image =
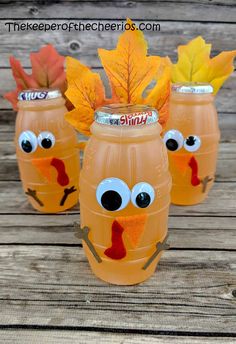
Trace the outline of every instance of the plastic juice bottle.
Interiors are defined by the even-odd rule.
[[[78,187],[80,167],[79,152],[77,146],[77,138],[75,130],[64,120],[64,116],[67,110],[64,104],[65,102],[59,90],[53,90],[27,90],[20,93],[18,97],[18,112],[16,122],[16,134],[15,138],[16,148],[16,153],[23,187],[29,201],[34,208],[40,211],[49,213],[62,211],[72,207],[78,202]]]
[[[139,283],[150,277],[154,272],[161,255],[158,253],[167,235],[168,212],[170,200],[171,177],[168,171],[167,151],[160,136],[161,127],[157,121],[158,116],[155,110],[145,106],[123,105],[117,104],[98,109],[95,114],[95,121],[91,127],[92,135],[86,146],[80,180],[81,238],[85,238],[83,245],[92,270],[96,276],[107,282],[120,285],[129,285]]]
[[[172,203],[180,205],[190,205],[200,203],[206,198],[209,191],[213,184],[216,167],[218,148],[218,144],[220,137],[217,114],[214,103],[213,89],[211,85],[202,83],[184,83],[173,85],[170,101],[170,117],[165,128],[164,139],[168,152],[169,162],[173,183],[171,194],[171,199]]]

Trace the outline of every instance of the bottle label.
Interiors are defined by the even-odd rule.
[[[43,100],[46,99],[52,99],[56,98],[61,97],[61,94],[59,90],[55,89],[50,89],[52,90],[47,89],[41,90],[25,90],[19,93],[18,98],[18,100],[23,101]]]
[[[113,113],[111,114],[104,112],[100,111],[95,113],[95,120],[97,123],[116,126],[133,126],[146,125],[157,122],[158,118],[158,113],[154,110],[150,109],[150,110],[134,112],[130,113],[122,114]]]

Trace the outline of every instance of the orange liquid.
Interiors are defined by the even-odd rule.
[[[213,101],[213,95],[209,94],[184,94],[172,92],[170,103],[170,118],[165,129],[165,132],[172,129],[176,129],[180,131],[185,138],[191,135],[197,135],[201,141],[201,146],[196,152],[188,152],[183,147],[179,150],[175,152],[168,151],[169,163],[173,184],[171,194],[171,202],[178,205],[190,205],[200,203],[206,198],[209,191],[213,185],[216,167],[218,148],[218,144],[220,136],[217,113]],[[191,182],[192,170],[188,164],[192,156],[196,160],[198,168],[198,176],[201,181],[199,185],[193,186]],[[205,188],[203,181],[206,182]]]
[[[19,110],[16,121],[16,134],[15,138],[17,159],[24,191],[35,190],[38,201],[33,196],[28,196],[28,200],[35,209],[44,212],[51,213],[63,211],[72,207],[78,202],[79,178],[80,167],[79,152],[77,146],[77,138],[75,130],[64,120],[64,115],[67,111],[64,103],[64,99],[60,97],[56,99],[23,101],[18,102]],[[19,137],[21,133],[28,130],[32,131],[37,137],[42,132],[47,131],[52,133],[55,138],[55,142],[54,146],[48,149],[43,149],[38,143],[36,151],[29,153],[24,152],[19,145]],[[59,174],[56,168],[50,164],[52,158],[60,160],[64,166],[67,179],[66,185],[61,185],[58,181]],[[67,197],[63,205],[60,205],[66,188],[70,189],[73,185],[76,191],[70,193]],[[44,168],[39,168],[33,163],[39,161]]]
[[[161,255],[160,253],[146,270],[141,269],[156,249],[156,243],[163,240],[167,233],[168,212],[170,200],[171,179],[168,170],[168,162],[166,149],[160,137],[160,126],[157,122],[146,126],[125,127],[104,125],[93,122],[91,129],[92,135],[85,149],[83,166],[80,178],[80,193],[81,227],[86,226],[90,228],[89,238],[103,262],[98,263],[88,248],[87,244],[82,242],[92,270],[96,276],[105,281],[120,285],[129,285],[139,283],[150,277],[154,272]],[[101,180],[111,177],[119,178],[125,182],[131,190],[135,184],[146,181],[151,184],[155,191],[155,199],[149,207],[141,209],[136,207],[130,202],[124,209],[116,211],[108,211],[100,206],[96,198],[96,189]],[[146,214],[147,218],[144,229],[137,247],[134,248],[125,233],[122,236],[127,255],[119,260],[111,259],[104,254],[105,250],[111,246],[111,237],[112,225],[115,219],[119,222],[122,217],[133,218],[131,217]]]

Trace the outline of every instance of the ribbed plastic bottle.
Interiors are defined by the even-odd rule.
[[[92,270],[96,276],[105,281],[119,285],[129,285],[139,283],[147,279],[153,274],[165,246],[170,198],[171,179],[168,169],[167,151],[160,136],[161,128],[158,122],[158,113],[153,109],[145,106],[123,105],[116,104],[98,109],[95,114],[95,120],[91,127],[92,134],[85,149],[83,165],[80,178],[80,198],[81,220],[81,237],[87,237],[83,241],[83,245]]]
[[[15,140],[16,146],[16,152],[20,174],[24,191],[27,196],[30,203],[35,209],[44,212],[51,213],[63,211],[74,206],[78,201],[80,162],[77,144],[77,137],[74,128],[65,121],[64,116],[67,111],[65,105],[65,101],[59,90],[27,90],[20,93],[18,105],[19,109],[16,120]]]
[[[183,83],[173,85],[170,101],[170,117],[167,123],[164,134],[164,141],[168,150],[169,164],[173,182],[171,194],[171,202],[178,205],[192,205],[202,202],[207,196],[214,182],[220,133],[218,125],[218,118],[214,102],[213,89],[211,85],[202,83]]]

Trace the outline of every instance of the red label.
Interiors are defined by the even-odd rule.
[[[148,117],[152,117],[153,115],[152,111],[147,111],[149,112],[140,112],[134,113],[127,115],[121,115],[120,118],[120,125],[133,126],[139,125],[143,125],[147,123]]]

